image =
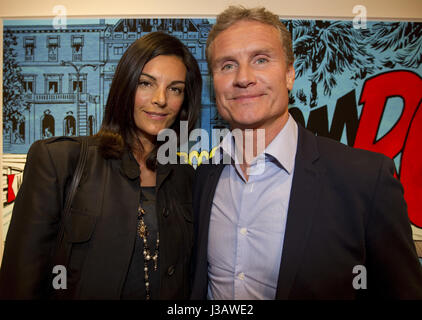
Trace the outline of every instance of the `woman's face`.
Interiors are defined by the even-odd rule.
[[[186,68],[182,60],[178,56],[164,55],[160,55],[150,60],[144,67],[140,76],[135,96],[134,109],[134,120],[140,134],[143,134],[156,136],[163,129],[170,127],[175,120],[181,108],[184,99],[184,95],[186,76]]]

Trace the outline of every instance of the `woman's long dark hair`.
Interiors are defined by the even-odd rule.
[[[181,58],[187,70],[183,105],[175,121],[171,127],[179,137],[180,121],[188,121],[188,133],[194,128],[200,111],[201,103],[202,77],[197,62],[186,46],[177,38],[161,32],[152,32],[135,41],[125,52],[120,60],[115,72],[109,93],[101,128],[97,134],[100,139],[100,148],[102,155],[106,158],[120,158],[125,148],[132,150],[140,148],[136,132],[137,128],[134,119],[134,101],[139,79],[145,64],[159,55],[173,55]],[[156,164],[156,153],[158,147],[156,143],[156,147],[147,157],[147,167],[151,170],[155,170]]]

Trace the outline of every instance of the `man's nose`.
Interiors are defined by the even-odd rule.
[[[166,88],[160,87],[158,87],[154,92],[152,99],[152,102],[153,104],[158,106],[159,107],[164,107],[166,104]]]
[[[256,78],[254,73],[252,69],[249,65],[239,65],[238,69],[237,70],[235,79],[234,84],[239,87],[245,88],[256,83]]]

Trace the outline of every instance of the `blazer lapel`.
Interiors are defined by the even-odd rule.
[[[156,186],[156,190],[158,190],[162,184],[163,182],[168,176],[172,170],[172,167],[169,165],[162,165],[158,164],[157,167]]]
[[[318,169],[315,163],[319,157],[315,137],[299,125],[298,144],[289,205],[283,249],[278,281],[277,288],[276,299],[288,299],[294,280],[296,274],[299,268],[313,220],[314,213],[318,203],[320,189],[319,180],[321,173]]]
[[[195,233],[197,237],[194,246],[193,263],[194,267],[192,292],[191,299],[205,299],[207,292],[207,276],[208,268],[207,259],[208,237],[210,218],[213,200],[218,181],[224,167],[224,164],[219,164],[217,165],[205,165],[204,170],[208,170],[202,173],[200,182],[203,183],[203,190],[201,190],[199,199],[193,200],[197,203],[196,207],[194,203],[196,220]]]
[[[119,166],[120,162],[120,169],[121,173],[127,177],[132,180],[139,178],[140,172],[139,166],[135,159],[133,155],[130,151],[125,151],[122,156],[122,160],[114,160],[115,166]],[[171,172],[173,168],[171,165],[165,165],[157,164],[157,168],[156,189],[160,187],[163,182]]]
[[[200,240],[204,240],[203,243],[208,243],[208,233],[212,204],[217,185],[221,174],[225,164],[219,164],[217,165],[210,165],[210,171],[204,192],[202,194],[203,199],[201,199],[201,205],[203,202],[204,206],[201,209],[201,216],[199,222],[199,230],[201,230],[201,236],[202,236]]]

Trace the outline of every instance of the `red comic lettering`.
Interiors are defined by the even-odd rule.
[[[418,227],[422,228],[422,147],[422,108],[420,104],[411,123],[402,155],[400,170],[400,179],[405,188],[404,196],[408,206],[408,213],[410,221]]]
[[[393,159],[398,154],[402,152],[401,166],[399,170],[400,179],[404,187],[409,217],[412,223],[418,226],[422,226],[422,206],[419,202],[422,197],[422,181],[421,177],[422,165],[421,157],[422,121],[421,115],[415,116],[422,101],[422,78],[410,71],[392,71],[368,79],[363,86],[361,97],[359,102],[363,107],[355,140],[354,147],[382,153]],[[400,96],[403,100],[403,111],[393,128],[377,141],[377,134],[388,97]]]

